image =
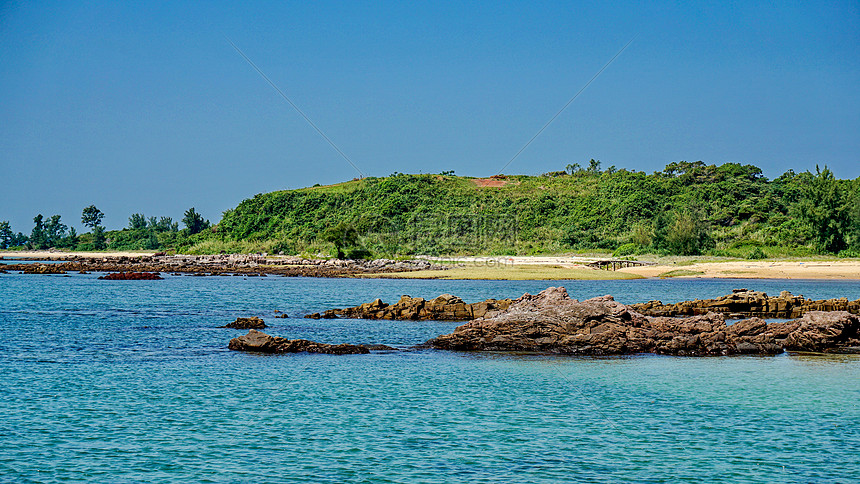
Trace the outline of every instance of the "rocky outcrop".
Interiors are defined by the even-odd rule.
[[[860,317],[846,312],[810,312],[797,321],[768,324],[760,318],[751,318],[726,326],[724,314],[714,312],[685,318],[647,317],[607,296],[580,301],[570,298],[563,287],[548,289],[535,296],[526,294],[512,303],[509,308],[472,321],[455,329],[453,333],[435,338],[421,346],[450,350],[483,351],[520,351],[582,355],[609,355],[649,353],[689,356],[751,354],[771,355],[784,351],[847,352],[860,351]]]
[[[158,273],[140,272],[119,272],[117,273],[112,273],[98,277],[98,279],[105,280],[163,280]]]
[[[782,291],[779,296],[768,296],[766,293],[744,289],[735,289],[732,294],[713,299],[685,301],[674,304],[664,304],[660,301],[653,301],[629,306],[635,311],[650,316],[686,316],[701,315],[710,312],[720,313],[735,319],[750,317],[791,319],[798,318],[811,311],[845,311],[855,314],[860,314],[860,299],[851,302],[846,298],[819,300],[810,300],[801,295],[796,296],[787,291]]]
[[[16,269],[20,270],[25,274],[66,274],[66,270],[58,264],[22,264],[23,267],[16,267]],[[11,268],[14,266],[8,266]]]
[[[484,301],[468,304],[458,297],[448,294],[443,294],[429,301],[422,298],[414,298],[404,294],[398,302],[390,305],[378,299],[355,307],[328,310],[322,313],[314,313],[304,317],[314,319],[330,319],[340,317],[364,319],[413,320],[464,321],[483,317],[493,311],[503,310],[509,307],[512,299],[488,299]]]
[[[263,329],[267,327],[265,323],[261,318],[257,317],[239,317],[234,321],[219,328],[247,329]]]
[[[159,253],[151,256],[131,257],[86,257],[70,255],[64,258],[65,262],[50,265],[59,270],[65,271],[116,272],[150,272],[179,273],[201,275],[227,275],[260,276],[266,274],[288,276],[323,277],[347,277],[363,274],[388,273],[428,270],[445,270],[447,266],[434,264],[427,260],[399,261],[385,259],[367,260],[336,260],[306,259],[299,257],[270,257],[265,254],[174,255]],[[4,267],[8,270],[32,271],[33,264],[15,264]],[[52,273],[54,272],[28,272],[32,273]]]
[[[291,340],[284,338],[271,336],[265,333],[251,329],[249,333],[230,340],[228,346],[229,350],[266,353],[298,353],[302,352],[338,355],[353,354],[368,354],[372,348],[362,345],[340,344],[335,345],[315,342],[301,339]],[[373,349],[394,349],[389,347],[380,345],[374,345]]]

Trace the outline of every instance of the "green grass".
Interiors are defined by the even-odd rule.
[[[656,277],[663,278],[681,277],[701,275],[705,273],[701,271],[696,271],[685,269],[678,269],[676,270],[668,271],[660,274]]]

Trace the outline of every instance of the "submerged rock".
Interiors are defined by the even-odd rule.
[[[808,313],[801,320],[768,324],[760,318],[747,319],[728,326],[723,314],[714,312],[685,318],[647,317],[607,296],[580,301],[570,298],[563,287],[548,289],[535,296],[527,294],[516,300],[507,309],[476,319],[456,328],[453,333],[432,339],[421,346],[450,350],[485,351],[519,351],[591,355],[609,355],[647,353],[689,356],[750,354],[771,355],[784,351],[853,352],[860,344],[860,317],[846,312]]]
[[[111,273],[100,277],[97,279],[108,280],[163,280],[158,273],[140,272],[119,272],[117,273]]]
[[[340,344],[334,345],[299,339],[295,340],[272,336],[262,332],[252,329],[246,334],[230,340],[228,346],[229,350],[268,353],[297,353],[301,352],[331,354],[335,355],[354,354],[366,354],[370,352],[369,348],[362,345]]]
[[[363,319],[412,320],[465,321],[482,317],[493,311],[506,309],[512,303],[511,299],[488,299],[484,301],[470,304],[464,302],[461,298],[448,294],[443,294],[428,301],[422,298],[414,298],[405,294],[398,302],[390,305],[379,299],[350,308],[328,310],[322,313],[313,313],[304,317],[312,319],[330,319],[340,317]]]
[[[247,329],[263,329],[267,327],[265,323],[261,318],[257,317],[238,317],[235,321],[219,328]]]

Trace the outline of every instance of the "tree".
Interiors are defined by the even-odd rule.
[[[102,250],[106,249],[107,244],[106,243],[105,228],[99,225],[95,225],[92,230],[93,244],[93,248],[96,250]]]
[[[145,244],[145,249],[154,250],[159,248],[160,244],[157,236],[155,231],[151,230]]]
[[[344,254],[343,249],[357,245],[358,239],[358,232],[352,225],[345,222],[341,222],[336,225],[327,229],[323,232],[321,237],[323,241],[331,243],[335,246],[338,259],[344,259]]]
[[[569,164],[567,165],[565,170],[568,174],[572,175],[583,170],[582,169],[581,166],[577,163],[573,163],[575,164]]]
[[[82,214],[81,220],[84,225],[89,227],[93,229],[101,224],[104,214],[97,208],[93,204],[83,209]]]
[[[849,220],[848,239],[848,245],[856,250],[860,250],[860,176],[849,185],[849,189],[846,195],[846,208]]]
[[[847,247],[846,236],[850,229],[850,222],[848,210],[844,201],[841,188],[831,171],[825,166],[823,172],[816,165],[816,173],[805,188],[801,202],[799,213],[802,220],[811,228],[816,249],[822,252],[837,253]]]
[[[178,222],[173,222],[171,217],[167,217],[161,216],[157,224],[157,230],[161,232],[178,232]]]
[[[14,232],[12,231],[10,223],[7,221],[2,221],[0,224],[0,249],[5,249],[9,248],[14,240],[15,236]]]
[[[49,247],[60,245],[61,240],[66,236],[66,232],[68,228],[66,225],[61,223],[61,215],[53,215],[44,225],[44,231],[46,243]]]
[[[47,238],[45,233],[42,214],[39,214],[33,219],[35,224],[30,237],[30,245],[35,249],[45,249],[48,247],[47,242]]]
[[[147,228],[147,221],[145,216],[141,213],[135,213],[130,216],[129,221],[129,229],[136,230],[143,229]]]
[[[692,209],[670,212],[663,212],[656,217],[654,223],[654,229],[653,244],[655,249],[666,251],[673,254],[684,255],[700,255],[704,249],[712,247],[713,243],[705,220],[698,210]]]
[[[210,224],[208,220],[204,220],[200,214],[196,212],[194,207],[193,207],[185,211],[182,221],[188,231],[191,235],[198,233],[208,228]]]
[[[29,238],[22,233],[18,232],[17,236],[11,244],[12,247],[20,247],[24,246],[29,243]]]
[[[68,235],[66,239],[66,246],[71,248],[75,248],[79,241],[77,233],[75,227],[70,227]]]

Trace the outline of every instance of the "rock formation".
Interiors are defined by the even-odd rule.
[[[860,299],[851,302],[846,298],[822,300],[810,300],[801,295],[795,296],[787,291],[782,291],[779,296],[769,296],[765,293],[743,289],[735,289],[732,294],[713,299],[685,301],[674,304],[664,304],[660,301],[651,301],[646,303],[630,305],[631,309],[648,316],[686,316],[701,315],[711,312],[720,313],[736,319],[746,317],[779,318],[785,319],[798,318],[811,311],[845,311],[855,314],[860,314]]]
[[[331,354],[335,355],[354,354],[366,354],[372,350],[393,350],[394,348],[382,345],[362,345],[340,344],[335,345],[315,342],[301,339],[291,340],[284,338],[271,336],[265,333],[252,329],[246,334],[230,340],[228,346],[229,350],[268,353],[297,353],[301,352]]]
[[[385,259],[367,260],[330,260],[306,259],[299,257],[269,257],[264,254],[175,255],[167,255],[159,253],[151,256],[129,257],[125,256],[113,257],[86,257],[70,255],[62,262],[55,264],[39,264],[35,266],[51,266],[51,268],[34,269],[34,264],[10,264],[4,269],[34,273],[61,273],[52,271],[131,272],[182,273],[204,275],[229,275],[258,276],[266,274],[289,276],[322,277],[348,277],[360,274],[389,273],[425,270],[446,270],[447,266],[435,264],[425,260],[399,261]]]
[[[372,302],[349,308],[328,310],[322,313],[314,313],[304,317],[314,319],[329,319],[339,317],[366,319],[413,320],[464,321],[482,317],[493,311],[504,310],[512,303],[511,299],[490,299],[480,302],[468,304],[458,297],[448,294],[444,294],[428,301],[422,298],[415,298],[405,295],[396,303],[390,305],[377,299]]]
[[[257,317],[238,317],[235,321],[219,328],[247,329],[263,329],[267,327],[265,323],[261,318]]]
[[[24,267],[15,267],[25,274],[66,274],[66,270],[65,270],[57,264],[20,264]]]
[[[607,355],[651,353],[691,356],[749,354],[771,355],[784,351],[845,352],[860,352],[860,317],[847,312],[809,312],[796,321],[767,324],[763,319],[751,318],[726,326],[724,314],[714,312],[685,318],[647,317],[607,296],[580,301],[570,298],[563,287],[548,289],[535,296],[527,294],[516,300],[505,310],[491,313],[456,328],[453,333],[430,340],[421,346],[450,350],[487,351],[519,351],[591,355]]]

